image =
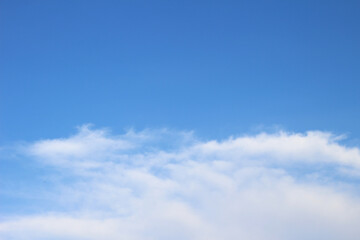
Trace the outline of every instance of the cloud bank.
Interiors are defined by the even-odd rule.
[[[92,129],[88,126],[82,126],[76,134],[67,138],[42,140],[32,143],[21,149],[25,160],[52,170],[47,177],[55,179],[43,196],[52,206],[51,210],[44,209],[36,214],[9,215],[0,222],[0,239],[78,239],[175,240],[179,239],[214,240],[251,240],[356,239],[360,236],[360,194],[358,189],[360,177],[360,149],[347,147],[338,142],[342,139],[329,133],[315,131],[302,134],[298,133],[279,132],[272,134],[265,133],[235,137],[222,141],[201,141],[188,132],[179,132],[164,130],[129,131],[125,134],[116,136],[103,129]]]

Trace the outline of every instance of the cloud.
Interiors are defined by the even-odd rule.
[[[283,132],[272,134],[263,133],[232,138],[222,141],[200,141],[190,132],[179,132],[167,130],[149,130],[137,132],[131,130],[122,135],[116,136],[105,130],[82,126],[76,135],[66,138],[44,140],[29,144],[24,152],[24,157],[38,165],[57,170],[48,172],[58,178],[48,188],[44,196],[51,191],[53,197],[49,199],[53,208],[34,214],[10,215],[0,222],[0,239],[125,239],[129,240],[196,239],[212,240],[225,239],[248,239],[252,240],[291,239],[357,239],[360,234],[360,196],[357,189],[360,174],[360,150],[355,147],[346,147],[340,143],[340,138],[329,133],[315,131],[302,134]]]

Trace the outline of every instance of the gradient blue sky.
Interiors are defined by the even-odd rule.
[[[55,137],[74,132],[74,126],[90,122],[98,126],[109,126],[117,132],[130,127],[138,129],[164,127],[193,130],[205,137],[225,137],[229,135],[251,131],[260,126],[271,127],[277,124],[289,130],[300,131],[315,129],[349,134],[353,138],[359,138],[360,100],[360,30],[359,1],[139,1],[34,1],[0,0],[0,142],[5,143],[13,141]]]
[[[305,0],[301,1],[148,1],[126,0],[122,1],[100,0],[0,0],[0,240],[67,239],[108,239],[214,239],[311,239],[356,240],[360,234],[360,196],[358,188],[360,180],[360,1]]]

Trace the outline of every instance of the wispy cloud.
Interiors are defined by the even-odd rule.
[[[66,175],[66,180],[54,182],[48,190],[56,196],[51,203],[55,206],[59,206],[58,211],[44,211],[36,215],[11,216],[0,223],[0,239],[125,239],[129,240],[160,239],[252,239],[256,240],[289,239],[357,239],[360,234],[360,196],[356,190],[360,174],[360,152],[358,148],[341,145],[338,137],[325,132],[289,133],[280,131],[274,134],[249,135],[220,141],[201,141],[195,138],[192,133],[166,130],[129,131],[117,137],[106,131],[83,126],[76,135],[66,138],[44,140],[29,144],[23,154],[35,163],[57,169],[58,178]]]

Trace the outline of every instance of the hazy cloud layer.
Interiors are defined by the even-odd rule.
[[[67,138],[42,140],[20,149],[28,160],[55,170],[48,177],[57,179],[44,194],[52,206],[57,206],[58,211],[43,211],[36,215],[11,216],[0,222],[0,239],[98,239],[157,240],[167,239],[226,240],[339,239],[357,239],[360,234],[360,196],[358,190],[360,175],[360,152],[358,148],[350,148],[339,143],[340,137],[322,132],[310,132],[303,134],[282,132],[230,138],[224,141],[200,141],[188,132],[177,132],[166,130],[128,131],[125,135],[115,136],[102,129],[96,131],[84,125],[76,135]]]

